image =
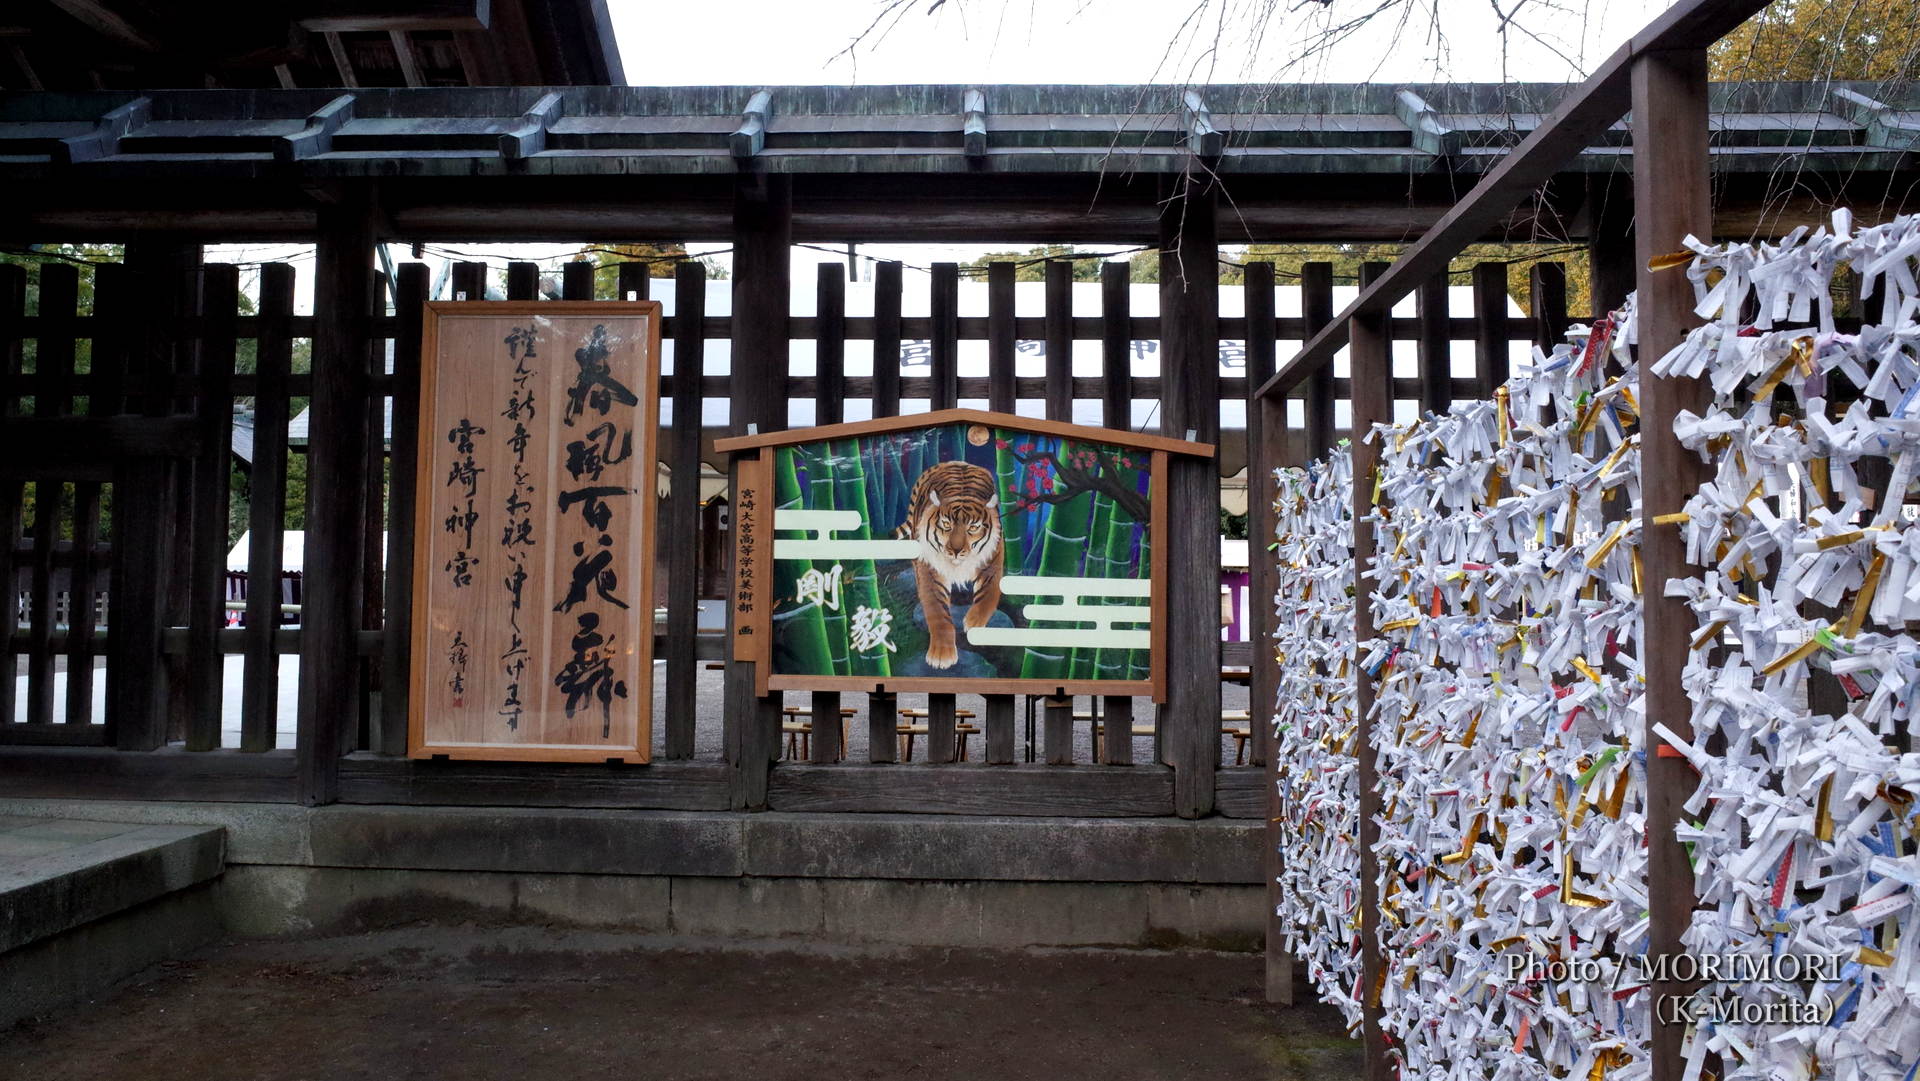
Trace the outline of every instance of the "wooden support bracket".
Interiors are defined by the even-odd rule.
[[[1443,155],[1448,151],[1447,138],[1453,132],[1440,121],[1438,111],[1411,90],[1401,88],[1395,92],[1395,114],[1411,131],[1413,148],[1434,155]]]
[[[150,98],[141,96],[106,113],[96,121],[93,129],[86,134],[61,139],[54,145],[53,158],[56,163],[71,164],[91,161],[117,153],[120,139],[150,120],[152,103]]]
[[[545,151],[549,127],[564,114],[562,93],[554,92],[543,96],[524,114],[513,128],[500,136],[499,143],[502,157],[509,160],[521,160]]]
[[[300,132],[284,137],[275,145],[274,154],[276,162],[293,162],[328,152],[331,148],[331,137],[344,125],[353,119],[355,95],[343,94],[336,97],[309,116],[306,125]]]
[[[986,121],[986,103],[984,93],[977,89],[968,89],[963,96],[963,122],[962,133],[964,154],[969,158],[980,159],[986,157],[988,145]]]
[[[1215,127],[1208,108],[1200,94],[1192,89],[1183,93],[1183,104],[1189,129],[1187,140],[1188,147],[1196,155],[1207,158],[1215,158],[1222,154],[1224,147],[1224,134]]]
[[[1836,100],[1834,110],[1865,127],[1865,141],[1873,147],[1901,150],[1920,148],[1920,122],[1903,118],[1899,111],[1880,101],[1847,88],[1836,88],[1831,92]]]
[[[751,97],[743,113],[742,125],[729,136],[730,154],[737,159],[751,158],[759,154],[764,147],[767,119],[770,112],[771,92],[762,89]]]

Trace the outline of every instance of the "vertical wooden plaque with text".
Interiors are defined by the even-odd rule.
[[[414,637],[410,756],[533,761],[649,761],[651,740],[654,538],[652,534],[658,413],[660,306],[654,302],[569,302],[429,303],[424,324],[414,608]]]

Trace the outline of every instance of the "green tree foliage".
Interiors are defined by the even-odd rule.
[[[1777,0],[1717,43],[1709,52],[1710,76],[1716,80],[1841,80],[1908,81],[1920,74],[1920,7],[1911,0]]]
[[[1587,315],[1591,306],[1590,260],[1584,245],[1537,243],[1482,243],[1468,246],[1450,262],[1450,281],[1457,286],[1471,284],[1471,267],[1480,262],[1506,263],[1508,292],[1524,312],[1530,313],[1530,267],[1541,261],[1561,262],[1566,268],[1568,312],[1578,315]],[[1283,282],[1299,274],[1303,265],[1312,262],[1331,262],[1336,284],[1356,284],[1363,262],[1392,262],[1406,250],[1407,245],[1388,243],[1309,244],[1251,245],[1238,262],[1272,261]],[[1222,269],[1222,283],[1238,284],[1245,278],[1241,266],[1226,265]]]
[[[670,279],[675,276],[678,263],[689,258],[685,245],[677,242],[660,244],[640,243],[610,243],[593,245],[581,251],[575,258],[591,261],[595,267],[596,294],[611,297],[617,285],[618,265],[630,262],[649,262],[648,278]],[[704,265],[709,279],[726,279],[726,270],[712,259],[703,257],[697,260]]]
[[[984,280],[988,265],[995,262],[1012,262],[1016,264],[1015,279],[1021,282],[1043,282],[1046,278],[1046,260],[1068,258],[1080,253],[1074,247],[1065,245],[1048,245],[1029,249],[1023,252],[1005,252],[989,253],[962,265],[962,272]],[[1073,280],[1087,282],[1099,281],[1101,277],[1101,259],[1082,257],[1071,260]]]

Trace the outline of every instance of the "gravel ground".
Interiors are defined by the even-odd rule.
[[[990,1081],[1124,1081],[1334,1081],[1361,1076],[1360,1050],[1334,1012],[1322,1006],[1270,1007],[1260,1000],[1261,960],[1257,955],[1152,951],[879,951],[793,946],[769,948],[526,928],[419,927],[311,941],[239,941],[157,967],[103,998],[0,1032],[0,1077],[54,1081],[429,1081],[633,1081],[837,1081],[844,1078]]]

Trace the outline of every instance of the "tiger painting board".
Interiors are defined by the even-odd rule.
[[[496,760],[648,762],[651,742],[654,522],[661,305],[654,302],[429,303],[423,326],[416,555],[413,569],[414,656],[409,756]]]
[[[736,531],[733,659],[753,662],[760,690],[857,690],[1151,695],[1158,700],[1165,682],[1163,635],[1166,462],[1170,454],[1213,456],[1207,445],[977,410],[955,410],[719,440],[716,449],[742,456]]]

